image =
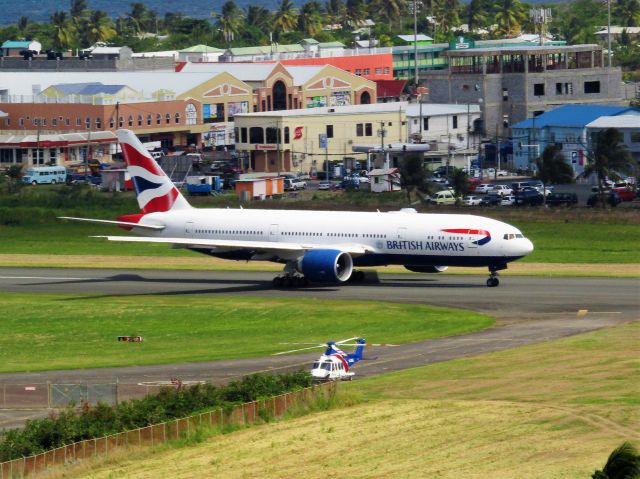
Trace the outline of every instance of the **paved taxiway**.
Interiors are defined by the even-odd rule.
[[[359,377],[525,345],[585,332],[640,319],[640,280],[611,278],[553,278],[505,276],[499,288],[486,288],[484,275],[381,275],[380,280],[345,286],[315,286],[303,289],[275,290],[271,285],[272,273],[195,271],[13,268],[0,268],[0,291],[89,294],[78,301],[91,301],[92,297],[132,295],[184,295],[187,302],[189,295],[210,294],[273,296],[307,298],[356,299],[372,299],[408,303],[419,303],[468,308],[495,316],[499,321],[497,326],[488,330],[459,336],[372,350],[367,354],[378,359],[357,365]],[[185,380],[209,380],[220,382],[255,371],[284,370],[305,366],[318,354],[314,352],[306,355],[167,365],[30,373],[0,374],[0,383],[15,384],[55,382],[110,382],[116,379],[124,383],[165,380],[175,376]],[[9,426],[0,413],[0,428]]]

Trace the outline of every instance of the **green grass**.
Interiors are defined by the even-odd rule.
[[[368,301],[342,301],[224,297],[200,295],[187,298],[180,296],[139,296],[93,297],[86,295],[68,295],[0,293],[0,308],[3,318],[0,322],[0,372],[175,363],[261,356],[292,348],[280,342],[321,342],[360,335],[372,342],[408,342],[475,331],[492,325],[495,321],[488,316],[458,309]],[[116,341],[119,335],[142,335],[144,343],[124,343]]]

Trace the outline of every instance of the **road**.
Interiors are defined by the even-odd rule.
[[[342,286],[320,286],[294,290],[275,290],[271,285],[272,273],[246,272],[76,269],[0,268],[0,291],[16,292],[82,294],[105,296],[140,295],[181,295],[222,294],[241,297],[245,295],[280,297],[348,299],[372,299],[408,303],[420,303],[467,308],[495,316],[498,320],[497,327],[475,333],[378,349],[371,353],[378,358],[358,365],[357,375],[361,377],[560,338],[640,319],[640,280],[608,278],[554,278],[505,276],[499,288],[486,288],[484,275],[383,275],[377,280],[373,278],[362,284]],[[252,372],[261,371],[284,371],[308,365],[317,353],[303,355],[167,365],[7,374],[0,374],[0,384],[93,382],[97,383],[117,380],[122,383],[168,380],[172,376],[186,380],[209,380],[218,383]],[[20,414],[16,411],[8,417],[0,417],[0,427],[13,425]]]

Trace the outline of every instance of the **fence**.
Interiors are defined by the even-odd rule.
[[[120,448],[127,447],[138,447],[159,445],[165,442],[185,437],[202,425],[217,427],[252,424],[265,415],[276,419],[293,408],[311,404],[322,398],[331,397],[335,392],[337,383],[331,382],[267,399],[238,405],[230,409],[211,411],[188,417],[127,431],[109,436],[81,441],[39,454],[6,462],[0,464],[0,479],[20,478],[34,476],[52,466],[70,465],[95,456],[102,456],[106,458]]]

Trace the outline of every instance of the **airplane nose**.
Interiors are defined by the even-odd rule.
[[[522,246],[523,254],[523,255],[527,255],[533,252],[534,248],[533,244],[530,240],[525,238],[525,240]]]

